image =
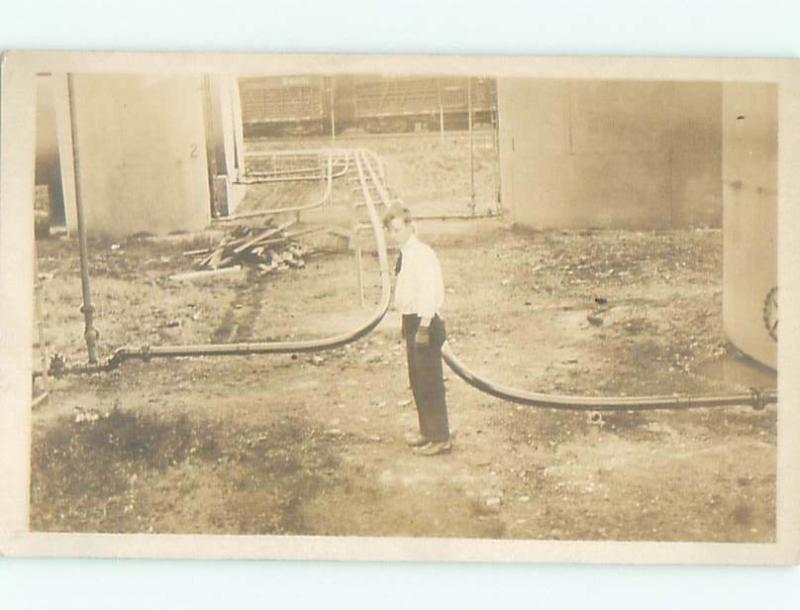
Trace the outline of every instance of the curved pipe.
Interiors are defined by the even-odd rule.
[[[536,407],[566,410],[593,411],[680,409],[711,407],[727,407],[739,405],[749,405],[760,410],[767,404],[777,402],[777,391],[751,389],[751,393],[691,396],[672,395],[631,397],[627,396],[609,397],[572,396],[539,393],[500,385],[479,375],[466,367],[452,352],[446,341],[442,348],[442,356],[450,368],[460,377],[470,385],[481,391],[506,401]]]
[[[313,175],[308,175],[308,172],[319,172],[319,169],[311,169],[305,168],[301,170],[282,172],[255,172],[248,174],[249,177],[242,178],[233,183],[242,185],[286,182],[303,181],[316,181],[328,175],[328,173],[317,173]],[[335,179],[345,175],[349,170],[349,162],[346,161],[343,168],[332,173],[330,177]]]
[[[312,352],[337,348],[361,338],[373,330],[385,316],[390,304],[391,290],[389,270],[385,239],[381,220],[376,210],[367,181],[374,180],[375,173],[365,156],[359,151],[355,151],[354,155],[360,183],[377,246],[380,268],[382,292],[380,301],[374,313],[364,324],[350,331],[322,339],[282,342],[251,342],[228,344],[213,344],[162,346],[147,346],[137,349],[125,347],[119,348],[101,369],[114,368],[126,360],[137,358],[147,360],[160,357],[231,355],[266,354]]]
[[[280,176],[305,173],[318,170],[320,160],[323,155],[328,157],[330,169],[331,160],[334,156],[343,158],[335,160],[337,165],[344,162],[346,168],[343,172],[334,174],[334,178],[345,174],[349,166],[349,158],[350,150],[346,149],[328,148],[326,149],[296,149],[280,151],[255,151],[245,153],[245,157],[263,157],[272,158],[274,162],[279,158],[291,157],[312,159],[318,161],[314,167],[296,168],[268,171],[256,171],[250,172],[245,169],[244,176],[237,181],[238,184],[260,183],[265,178],[273,178]]]
[[[388,209],[391,204],[391,198],[384,185],[384,174],[380,165],[377,167],[377,171],[371,163],[365,163],[366,168],[384,207]],[[375,159],[379,159],[370,151],[364,151],[364,157],[366,158],[367,154],[371,156]],[[365,193],[365,197],[370,194]]]
[[[302,148],[268,151],[246,151],[244,154],[245,157],[275,157],[298,156],[318,156],[324,154],[336,154],[342,150],[334,147],[324,147],[322,148]]]
[[[470,220],[493,219],[501,218],[504,215],[502,211],[492,213],[470,214],[434,215],[414,216],[413,221],[436,221],[459,220]]]
[[[314,165],[298,168],[297,167],[270,171],[258,171],[246,172],[247,177],[252,176],[256,178],[272,178],[280,176],[289,176],[299,174],[306,174],[310,172],[319,172],[320,166],[319,162],[322,155],[326,155],[330,159],[333,157],[341,157],[341,159],[337,158],[334,164],[338,166],[344,164],[345,168],[344,172],[338,172],[334,173],[334,177],[338,177],[346,173],[349,163],[349,150],[345,149],[324,149],[310,153],[303,151],[282,151],[278,154],[268,152],[260,153],[248,153],[248,156],[270,156],[274,161],[278,157],[290,156],[295,157],[308,157],[317,161]]]
[[[319,178],[321,164],[317,158],[317,163],[305,166],[285,169],[265,170],[248,172],[247,176],[252,176],[264,178],[265,177],[291,176],[301,174],[317,173]],[[335,163],[337,166],[345,163],[345,160],[336,160]]]
[[[334,176],[332,172],[332,156],[329,155],[328,160],[327,177],[325,189],[319,200],[310,204],[265,210],[261,210],[213,219],[211,224],[219,224],[227,222],[234,222],[246,219],[270,215],[276,215],[284,213],[297,213],[317,208],[325,204],[330,198],[332,190],[332,183]],[[346,164],[344,169],[337,177],[346,174],[349,170],[349,154],[345,156]]]

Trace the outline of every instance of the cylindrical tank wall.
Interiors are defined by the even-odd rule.
[[[87,227],[91,236],[123,237],[141,232],[159,235],[180,231],[202,230],[210,221],[210,202],[203,108],[203,92],[201,76],[155,75],[83,75],[74,76],[74,98],[81,187]]]
[[[723,318],[726,335],[740,350],[774,369],[777,364],[777,343],[770,335],[768,325],[773,324],[768,302],[770,293],[777,285],[777,152],[778,148],[777,107],[777,87],[769,84],[725,83],[723,87],[723,155],[724,247],[723,270]]]
[[[661,229],[694,226],[721,226],[721,131],[720,124],[721,84],[701,82],[577,81],[516,78],[503,78],[498,81],[501,168],[503,206],[511,210],[515,222],[536,228],[604,228]]]

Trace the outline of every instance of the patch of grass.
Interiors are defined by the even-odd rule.
[[[199,520],[214,523],[217,531],[229,533],[283,533],[303,531],[303,504],[318,493],[328,481],[335,480],[338,462],[324,437],[304,420],[289,417],[265,428],[243,430],[204,420],[197,421],[184,414],[166,416],[115,410],[94,421],[77,422],[70,418],[62,418],[35,436],[32,449],[31,526],[34,530],[104,532],[165,531],[191,531],[200,511]],[[221,507],[191,505],[179,487],[163,484],[177,478],[190,483],[193,476],[209,479],[224,499]],[[173,490],[169,503],[175,507],[166,527],[161,525],[164,487]]]
[[[78,422],[65,417],[33,441],[31,463],[31,524],[34,529],[107,531],[114,523],[129,527],[127,495],[134,481],[143,475],[164,470],[185,460],[192,448],[203,448],[209,440],[209,429],[194,427],[186,415],[166,419],[151,415],[140,415],[115,409],[99,420]]]
[[[228,495],[231,499],[228,512],[229,520],[237,532],[256,534],[310,533],[304,529],[303,505],[337,477],[338,460],[330,449],[330,442],[321,433],[298,418],[289,418],[277,422],[265,430],[240,435],[225,453],[224,475],[227,482]]]

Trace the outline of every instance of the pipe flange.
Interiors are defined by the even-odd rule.
[[[107,370],[114,370],[118,368],[122,363],[124,359],[125,349],[126,348],[122,347],[117,349],[107,361],[105,368]]]
[[[751,405],[754,410],[760,411],[765,409],[766,405],[766,399],[762,390],[754,387],[750,387],[751,397]]]
[[[61,377],[66,371],[66,360],[64,355],[59,352],[55,352],[51,357],[49,364],[48,371],[49,374],[54,377]]]

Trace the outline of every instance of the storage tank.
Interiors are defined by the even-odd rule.
[[[198,75],[137,75],[81,74],[74,77],[74,105],[81,186],[87,229],[90,235],[121,237],[143,232],[160,235],[182,231],[199,231],[210,222],[210,193],[206,150],[202,78]]]
[[[721,83],[715,82],[560,80],[525,78],[500,78],[497,85],[499,124],[502,200],[516,223],[538,229],[567,229],[606,228],[639,230],[721,226]]]
[[[726,335],[738,349],[765,365],[776,368],[777,358],[777,168],[778,130],[777,85],[749,83],[724,83],[723,88],[723,230],[724,234],[723,273],[723,322]]]

